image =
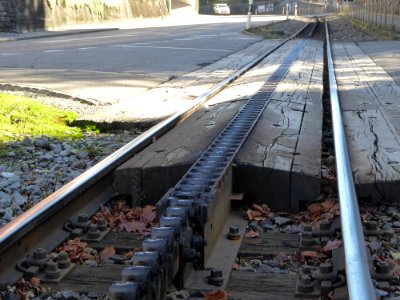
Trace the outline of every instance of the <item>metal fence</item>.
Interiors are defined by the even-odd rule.
[[[400,0],[366,0],[363,2],[348,2],[340,4],[340,12],[348,15],[356,19],[378,26],[387,28],[395,31],[400,32]]]

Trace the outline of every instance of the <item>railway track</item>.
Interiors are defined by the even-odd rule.
[[[312,36],[318,22],[311,22],[296,40],[295,46],[257,92],[246,103],[194,163],[174,187],[168,191],[156,206],[157,222],[152,228],[141,228],[150,235],[146,239],[141,235],[128,232],[111,232],[104,221],[97,215],[93,224],[91,218],[104,206],[123,197],[115,192],[112,171],[184,119],[226,86],[285,44],[287,40],[270,52],[263,55],[219,84],[208,93],[196,99],[195,105],[169,118],[151,129],[5,226],[0,229],[0,283],[5,291],[8,284],[13,284],[23,277],[28,281],[38,277],[43,285],[53,290],[66,289],[89,292],[87,278],[95,272],[95,284],[90,286],[93,291],[111,299],[165,299],[171,286],[192,291],[192,298],[204,296],[203,292],[229,289],[233,286],[229,275],[243,241],[247,222],[235,213],[230,200],[232,196],[232,166],[235,156],[267,106],[275,90]],[[286,292],[297,298],[302,298],[369,299],[377,298],[369,270],[387,269],[386,265],[372,266],[367,257],[362,226],[349,163],[335,82],[328,30],[326,26],[327,66],[331,99],[337,175],[342,220],[340,232],[334,230],[331,224],[322,222],[317,231],[305,225],[298,246],[301,250],[314,252],[336,238],[343,237],[345,266],[338,247],[327,251],[326,258],[316,266],[298,266],[294,289]],[[119,251],[111,257],[114,263],[94,270],[91,266],[74,266],[64,252],[56,257],[48,254],[70,239],[82,241],[92,249],[100,250],[112,244]],[[382,271],[379,282],[390,281],[391,277]],[[282,283],[283,290],[288,288]]]

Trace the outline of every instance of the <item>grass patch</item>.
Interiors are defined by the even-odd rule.
[[[374,24],[366,22],[356,19],[352,18],[351,21],[351,25],[353,29],[357,29],[362,31],[364,32],[371,33],[376,36],[381,38],[388,39],[396,40],[400,39],[400,35],[389,28],[386,28],[374,25]]]
[[[67,138],[81,138],[83,135],[82,128],[70,126],[77,116],[75,113],[61,110],[41,103],[39,101],[20,96],[0,93],[0,144],[5,145],[11,142],[20,141],[26,136],[32,137],[44,135],[61,139]]]
[[[250,27],[252,28],[245,30],[248,32],[257,35],[261,36],[266,39],[281,39],[285,37],[285,35],[284,31],[271,30],[267,27],[269,26],[260,26],[258,27]]]

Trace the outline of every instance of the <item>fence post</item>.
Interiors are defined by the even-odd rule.
[[[395,1],[393,0],[391,2],[391,27],[393,31],[395,31],[394,20],[394,16],[395,10],[394,5],[395,7]]]
[[[387,27],[387,4],[388,0],[384,0],[384,26]]]

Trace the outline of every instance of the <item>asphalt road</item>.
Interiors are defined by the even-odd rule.
[[[63,92],[78,97],[92,99],[106,103],[115,103],[133,96],[160,83],[210,64],[250,45],[261,38],[243,33],[246,20],[245,16],[213,17],[212,22],[194,25],[188,24],[175,26],[125,29],[92,33],[34,39],[0,43],[0,67],[1,81],[6,83],[43,88]],[[276,19],[276,17],[253,18],[253,25],[266,23]]]

